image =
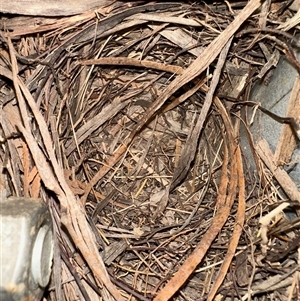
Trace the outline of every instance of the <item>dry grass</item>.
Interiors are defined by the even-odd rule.
[[[45,297],[50,300],[153,300],[216,300],[295,300],[299,299],[297,241],[297,225],[293,228],[290,222],[277,221],[267,236],[271,249],[266,251],[258,236],[259,218],[283,200],[279,188],[291,187],[292,182],[283,183],[277,178],[273,164],[263,157],[268,147],[259,143],[257,162],[260,172],[258,179],[243,163],[239,142],[240,111],[232,108],[232,103],[247,100],[254,80],[259,77],[267,77],[272,65],[262,49],[274,54],[278,49],[297,64],[293,55],[291,36],[299,31],[295,25],[287,32],[277,32],[277,26],[284,23],[292,13],[281,4],[263,7],[262,12],[255,11],[260,1],[252,0],[247,5],[238,3],[214,5],[200,3],[169,5],[151,4],[148,12],[143,5],[116,7],[66,18],[2,17],[0,87],[2,104],[0,161],[2,170],[2,194],[41,197],[48,205],[53,217],[56,236],[53,276]],[[300,201],[298,189],[292,187],[293,200]],[[293,233],[296,238],[290,238],[286,233]],[[268,28],[265,32],[257,28]]]

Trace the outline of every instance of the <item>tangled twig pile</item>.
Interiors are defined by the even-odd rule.
[[[279,268],[269,264],[282,259],[261,251],[257,237],[259,216],[280,194],[272,177],[265,167],[261,168],[261,183],[244,171],[239,140],[240,113],[232,108],[232,102],[246,100],[255,78],[265,77],[276,62],[264,53],[276,54],[279,48],[299,68],[293,52],[297,22],[291,25],[287,3],[270,6],[270,1],[251,0],[247,3],[206,4],[160,3],[126,5],[118,2],[93,12],[65,18],[31,18],[7,16],[2,18],[0,70],[2,111],[1,118],[1,194],[40,197],[49,205],[55,225],[55,254],[52,279],[46,295],[48,300],[100,300],[147,300],[215,300],[229,297],[246,300],[254,295],[264,298],[274,294],[280,298],[295,296],[297,262],[290,259]],[[293,200],[300,201],[299,192],[293,187]],[[271,172],[273,163],[261,157]],[[282,231],[275,227],[272,235]],[[268,147],[260,145],[263,154]]]

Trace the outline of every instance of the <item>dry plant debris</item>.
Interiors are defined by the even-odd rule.
[[[262,222],[262,242],[260,238],[260,218],[282,203],[298,209],[300,199],[299,192],[287,173],[277,163],[283,158],[287,163],[297,142],[288,125],[276,153],[272,153],[264,140],[254,145],[249,134],[259,172],[259,179],[245,166],[239,141],[239,126],[243,117],[236,108],[249,99],[249,92],[256,79],[268,79],[282,53],[300,70],[294,51],[300,45],[295,36],[299,31],[299,16],[287,8],[292,1],[278,2],[251,0],[247,2],[228,1],[210,4],[202,2],[146,3],[142,1],[127,3],[108,1],[97,10],[67,17],[17,16],[8,14],[1,16],[1,36],[0,77],[1,111],[0,187],[3,198],[10,195],[40,197],[48,204],[55,224],[55,253],[52,279],[45,295],[46,300],[299,300],[298,249],[300,240],[299,219],[286,220],[283,213]],[[300,81],[296,81],[290,100],[296,108]],[[283,189],[290,199],[285,200],[279,188]],[[289,142],[289,148],[282,147]]]

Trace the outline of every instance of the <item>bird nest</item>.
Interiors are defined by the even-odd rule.
[[[290,300],[299,298],[297,245],[300,239],[296,222],[286,221],[282,215],[271,216],[267,221],[258,219],[286,200],[279,188],[291,188],[290,201],[300,201],[299,193],[283,169],[286,185],[278,180],[274,160],[266,142],[254,145],[258,174],[244,163],[239,137],[243,115],[239,110],[248,99],[252,85],[258,77],[267,78],[273,67],[265,50],[272,54],[279,50],[300,69],[293,52],[298,42],[293,37],[299,30],[297,23],[291,25],[292,12],[286,6],[291,2],[270,5],[269,1],[251,0],[247,3],[240,2],[204,3],[170,2],[145,4],[140,1],[128,4],[117,2],[92,12],[69,17],[51,17],[3,15],[1,21],[1,49],[0,87],[2,112],[1,117],[1,193],[7,196],[14,195],[41,198],[48,206],[54,222],[55,236],[52,280],[45,291],[46,300],[110,300],[248,300]],[[295,206],[295,202],[288,202],[288,206]]]

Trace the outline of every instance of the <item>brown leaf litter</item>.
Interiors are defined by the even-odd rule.
[[[239,109],[248,98],[255,79],[262,78],[267,81],[281,53],[299,68],[293,49],[300,43],[294,37],[299,31],[299,17],[287,7],[291,1],[279,2],[252,0],[245,2],[228,1],[217,3],[191,2],[126,2],[106,0],[93,11],[79,9],[55,16],[41,13],[28,16],[5,14],[1,17],[0,91],[2,112],[0,121],[1,137],[0,161],[1,173],[0,189],[2,195],[41,197],[48,206],[54,220],[55,236],[53,275],[44,298],[50,300],[293,300],[299,299],[299,278],[297,249],[299,245],[298,220],[290,222],[280,213],[268,216],[277,205],[284,203],[297,209],[300,198],[296,185],[280,165],[289,161],[297,142],[288,124],[285,128],[274,155],[265,140],[255,144],[248,133],[259,173],[256,178],[243,162],[243,155],[239,141],[239,127],[244,118]],[[296,119],[299,115],[299,79],[290,97],[289,116]],[[271,217],[260,226],[261,215]],[[290,200],[285,200],[279,188],[283,189]]]

